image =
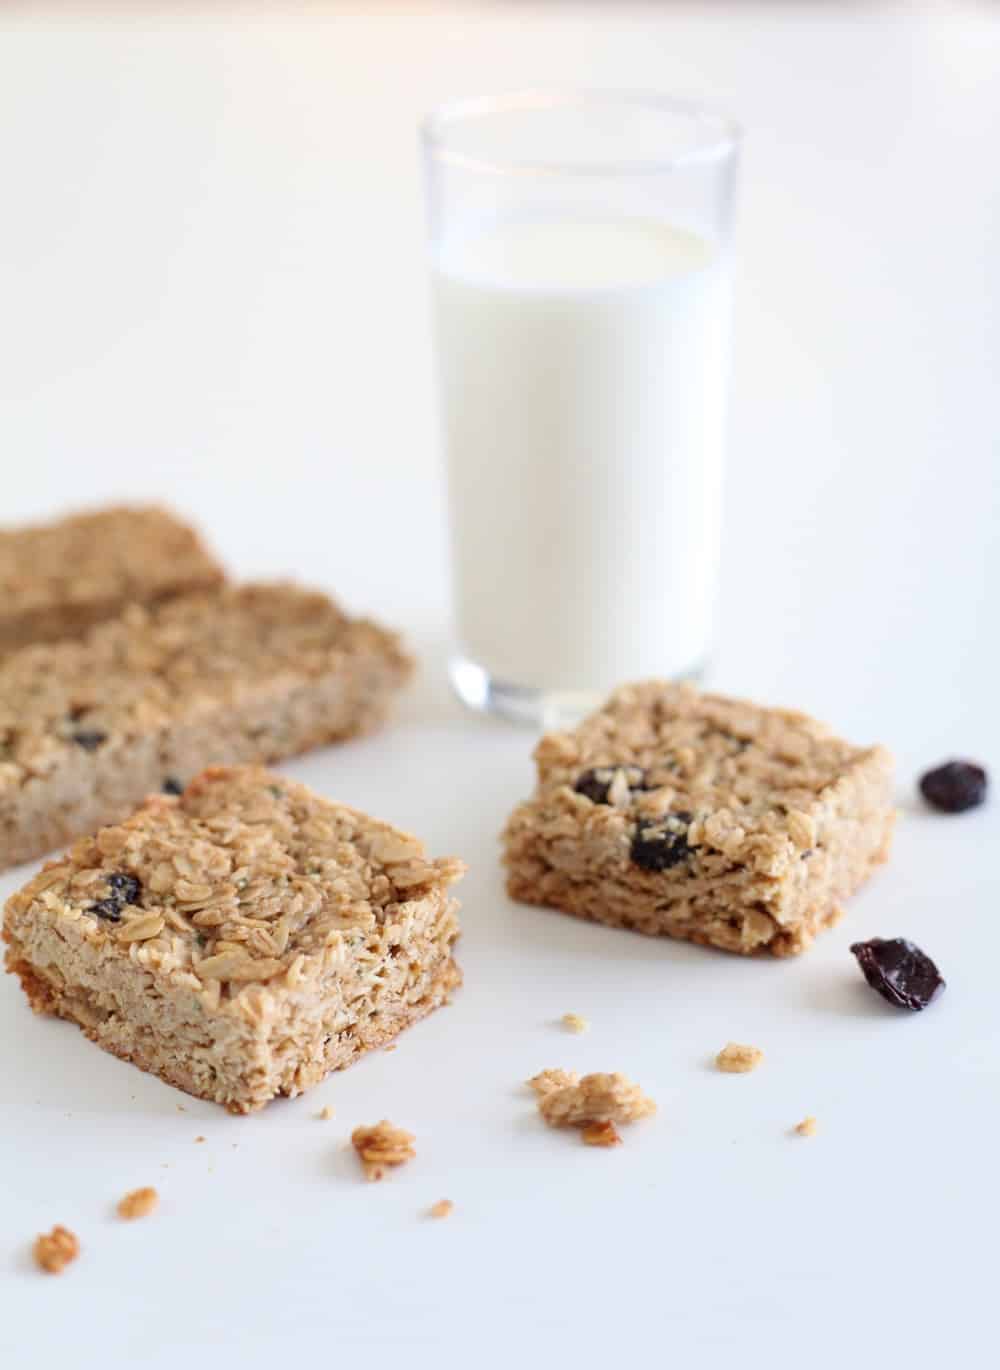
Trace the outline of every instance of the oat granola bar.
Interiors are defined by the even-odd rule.
[[[839,915],[839,906],[888,855],[893,825],[891,757],[880,747],[852,747],[806,715],[697,692],[689,686],[652,681],[622,687],[575,731],[546,735],[535,750],[538,777],[535,795],[512,813],[504,834],[509,893],[516,899],[557,909],[616,927],[680,938],[743,953],[797,954]]]
[[[325,743],[368,731],[380,722],[412,666],[395,636],[370,622],[348,618],[329,598],[285,584],[223,589],[180,598],[152,608],[129,607],[120,619],[94,627],[84,640],[24,648],[0,662],[0,867],[27,860],[127,815],[148,793],[176,788],[206,765],[279,760]]]
[[[115,507],[68,517],[52,523],[0,531],[0,656],[27,644],[79,637],[95,624],[118,615],[128,603],[153,604],[182,593],[208,589],[222,583],[223,571],[192,529],[166,510],[155,507]]]
[[[7,903],[4,924],[7,969],[18,975],[34,1010],[73,1020],[98,1045],[196,1096],[218,1102],[237,1114],[257,1110],[277,1095],[297,1095],[366,1051],[382,1045],[446,1000],[461,978],[451,953],[459,931],[451,886],[465,870],[457,859],[431,859],[418,839],[257,767],[208,768],[179,797],[151,796],[130,819],[77,842],[63,859],[51,862]]]

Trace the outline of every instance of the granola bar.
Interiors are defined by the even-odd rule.
[[[27,644],[81,637],[92,625],[118,615],[128,603],[153,604],[182,593],[208,589],[222,583],[223,571],[192,529],[166,510],[155,507],[114,507],[68,517],[52,523],[0,531],[0,655]]]
[[[205,765],[272,761],[372,729],[413,667],[394,636],[369,621],[350,619],[327,597],[284,584],[223,588],[149,608],[131,606],[119,619],[93,628],[84,640],[24,648],[0,662],[0,867],[24,861],[125,816],[150,792],[177,789]]]
[[[888,855],[893,825],[891,757],[880,747],[854,747],[805,715],[696,692],[691,686],[652,681],[623,687],[573,732],[546,735],[535,750],[538,778],[535,795],[512,813],[504,834],[509,893],[516,899],[557,909],[620,928],[676,937],[745,954],[764,950],[780,956],[798,953],[840,915],[840,904]]]
[[[73,1020],[98,1045],[198,1097],[218,1102],[237,1114],[257,1110],[277,1095],[296,1096],[368,1050],[382,1045],[445,1001],[461,977],[451,954],[459,929],[449,888],[465,870],[457,859],[431,859],[418,839],[257,767],[211,768],[192,781],[180,797],[151,796],[130,819],[77,842],[65,857],[48,865],[7,902],[4,925],[7,969],[18,976],[34,1010]]]

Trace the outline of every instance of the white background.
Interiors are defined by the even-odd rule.
[[[296,574],[405,629],[425,668],[390,732],[287,767],[322,790],[420,832],[434,851],[464,856],[464,988],[450,1008],[305,1098],[235,1120],[103,1055],[67,1026],[30,1017],[14,981],[0,984],[0,1364],[14,1368],[314,1364],[793,1366],[989,1364],[996,1274],[1000,933],[997,806],[956,820],[924,813],[912,798],[915,774],[949,755],[973,754],[999,770],[997,611],[1000,570],[1000,6],[755,5],[539,5],[511,2],[476,6],[163,6],[6,5],[0,13],[0,521],[13,522],[115,497],[165,496],[196,519],[241,575]],[[436,100],[540,81],[662,87],[732,111],[748,130],[741,206],[736,378],[722,621],[713,684],[820,714],[857,742],[884,740],[899,756],[901,827],[894,860],[806,959],[751,963],[599,929],[505,900],[495,834],[531,779],[529,734],[462,714],[443,685],[447,605],[443,504],[433,411],[415,119]],[[543,1129],[519,1081],[551,1065],[625,1070],[660,1101],[660,1115],[605,1153]],[[862,986],[847,944],[871,934],[912,936],[938,959],[950,988],[926,1015],[896,1014]],[[365,1186],[344,1143],[352,1127],[385,1116],[417,1133],[418,1160],[379,1186]],[[80,1233],[84,1255],[58,1282],[32,1269],[30,1239],[57,1221]],[[723,1077],[709,1063],[727,1038],[761,1044],[768,1058],[755,1076]],[[162,1192],[161,1213],[127,1227],[112,1215],[121,1192],[149,1182]],[[554,1023],[568,1009],[592,1019],[589,1034],[572,1038]],[[814,1140],[788,1136],[805,1112],[821,1120]],[[443,1195],[457,1206],[446,1223],[420,1216]]]

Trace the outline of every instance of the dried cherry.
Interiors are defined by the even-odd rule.
[[[911,941],[901,938],[887,939],[873,938],[867,941],[852,944],[850,950],[855,956],[868,984],[890,1003],[898,1007],[913,1011],[923,1010],[945,989],[945,982],[933,961]]]

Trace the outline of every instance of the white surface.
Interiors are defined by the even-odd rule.
[[[661,221],[623,218],[512,222],[445,247],[433,280],[444,436],[448,455],[457,629],[464,654],[500,682],[547,691],[607,691],[624,678],[679,674],[701,668],[711,649],[722,512],[721,466],[730,373],[732,275],[728,250]]]
[[[295,571],[410,629],[426,668],[392,732],[288,767],[298,777],[422,833],[435,851],[465,856],[465,988],[448,1010],[306,1098],[239,1121],[185,1098],[98,1052],[69,1027],[29,1017],[13,982],[0,984],[1,1364],[13,1368],[311,1364],[794,1366],[987,1364],[993,1337],[999,1072],[997,807],[959,819],[929,817],[910,806],[915,771],[952,753],[980,756],[1000,775],[996,384],[1000,364],[999,13],[987,5],[937,12],[714,4],[696,12],[644,6],[538,12],[523,3],[427,16],[346,19],[313,4],[292,15],[111,12],[100,22],[33,5],[5,11],[0,30],[0,454],[5,521],[122,494],[163,493],[201,519],[231,564],[246,574]],[[898,751],[904,815],[894,861],[805,960],[761,965],[606,931],[506,902],[496,860],[495,831],[530,781],[525,734],[461,715],[441,684],[445,557],[430,377],[414,118],[436,99],[548,79],[667,87],[734,111],[748,128],[740,229],[736,393],[717,685],[814,710],[857,740],[883,739]],[[659,1098],[661,1115],[607,1154],[542,1130],[517,1082],[542,1066],[623,1068]],[[873,933],[911,935],[938,959],[950,988],[926,1015],[895,1015],[861,986],[847,943]],[[418,1160],[380,1186],[364,1186],[342,1144],[351,1127],[387,1116],[418,1134]],[[80,1232],[85,1254],[57,1283],[33,1272],[24,1254],[34,1233],[59,1221]],[[728,1037],[764,1046],[767,1063],[751,1077],[718,1076],[706,1063]],[[111,1213],[122,1191],[148,1182],[163,1192],[160,1215],[125,1227]],[[786,1130],[808,1111],[821,1120],[815,1140],[789,1139]],[[421,1210],[445,1194],[457,1204],[447,1222],[423,1221]],[[552,1025],[568,1009],[593,1021],[580,1039]]]

